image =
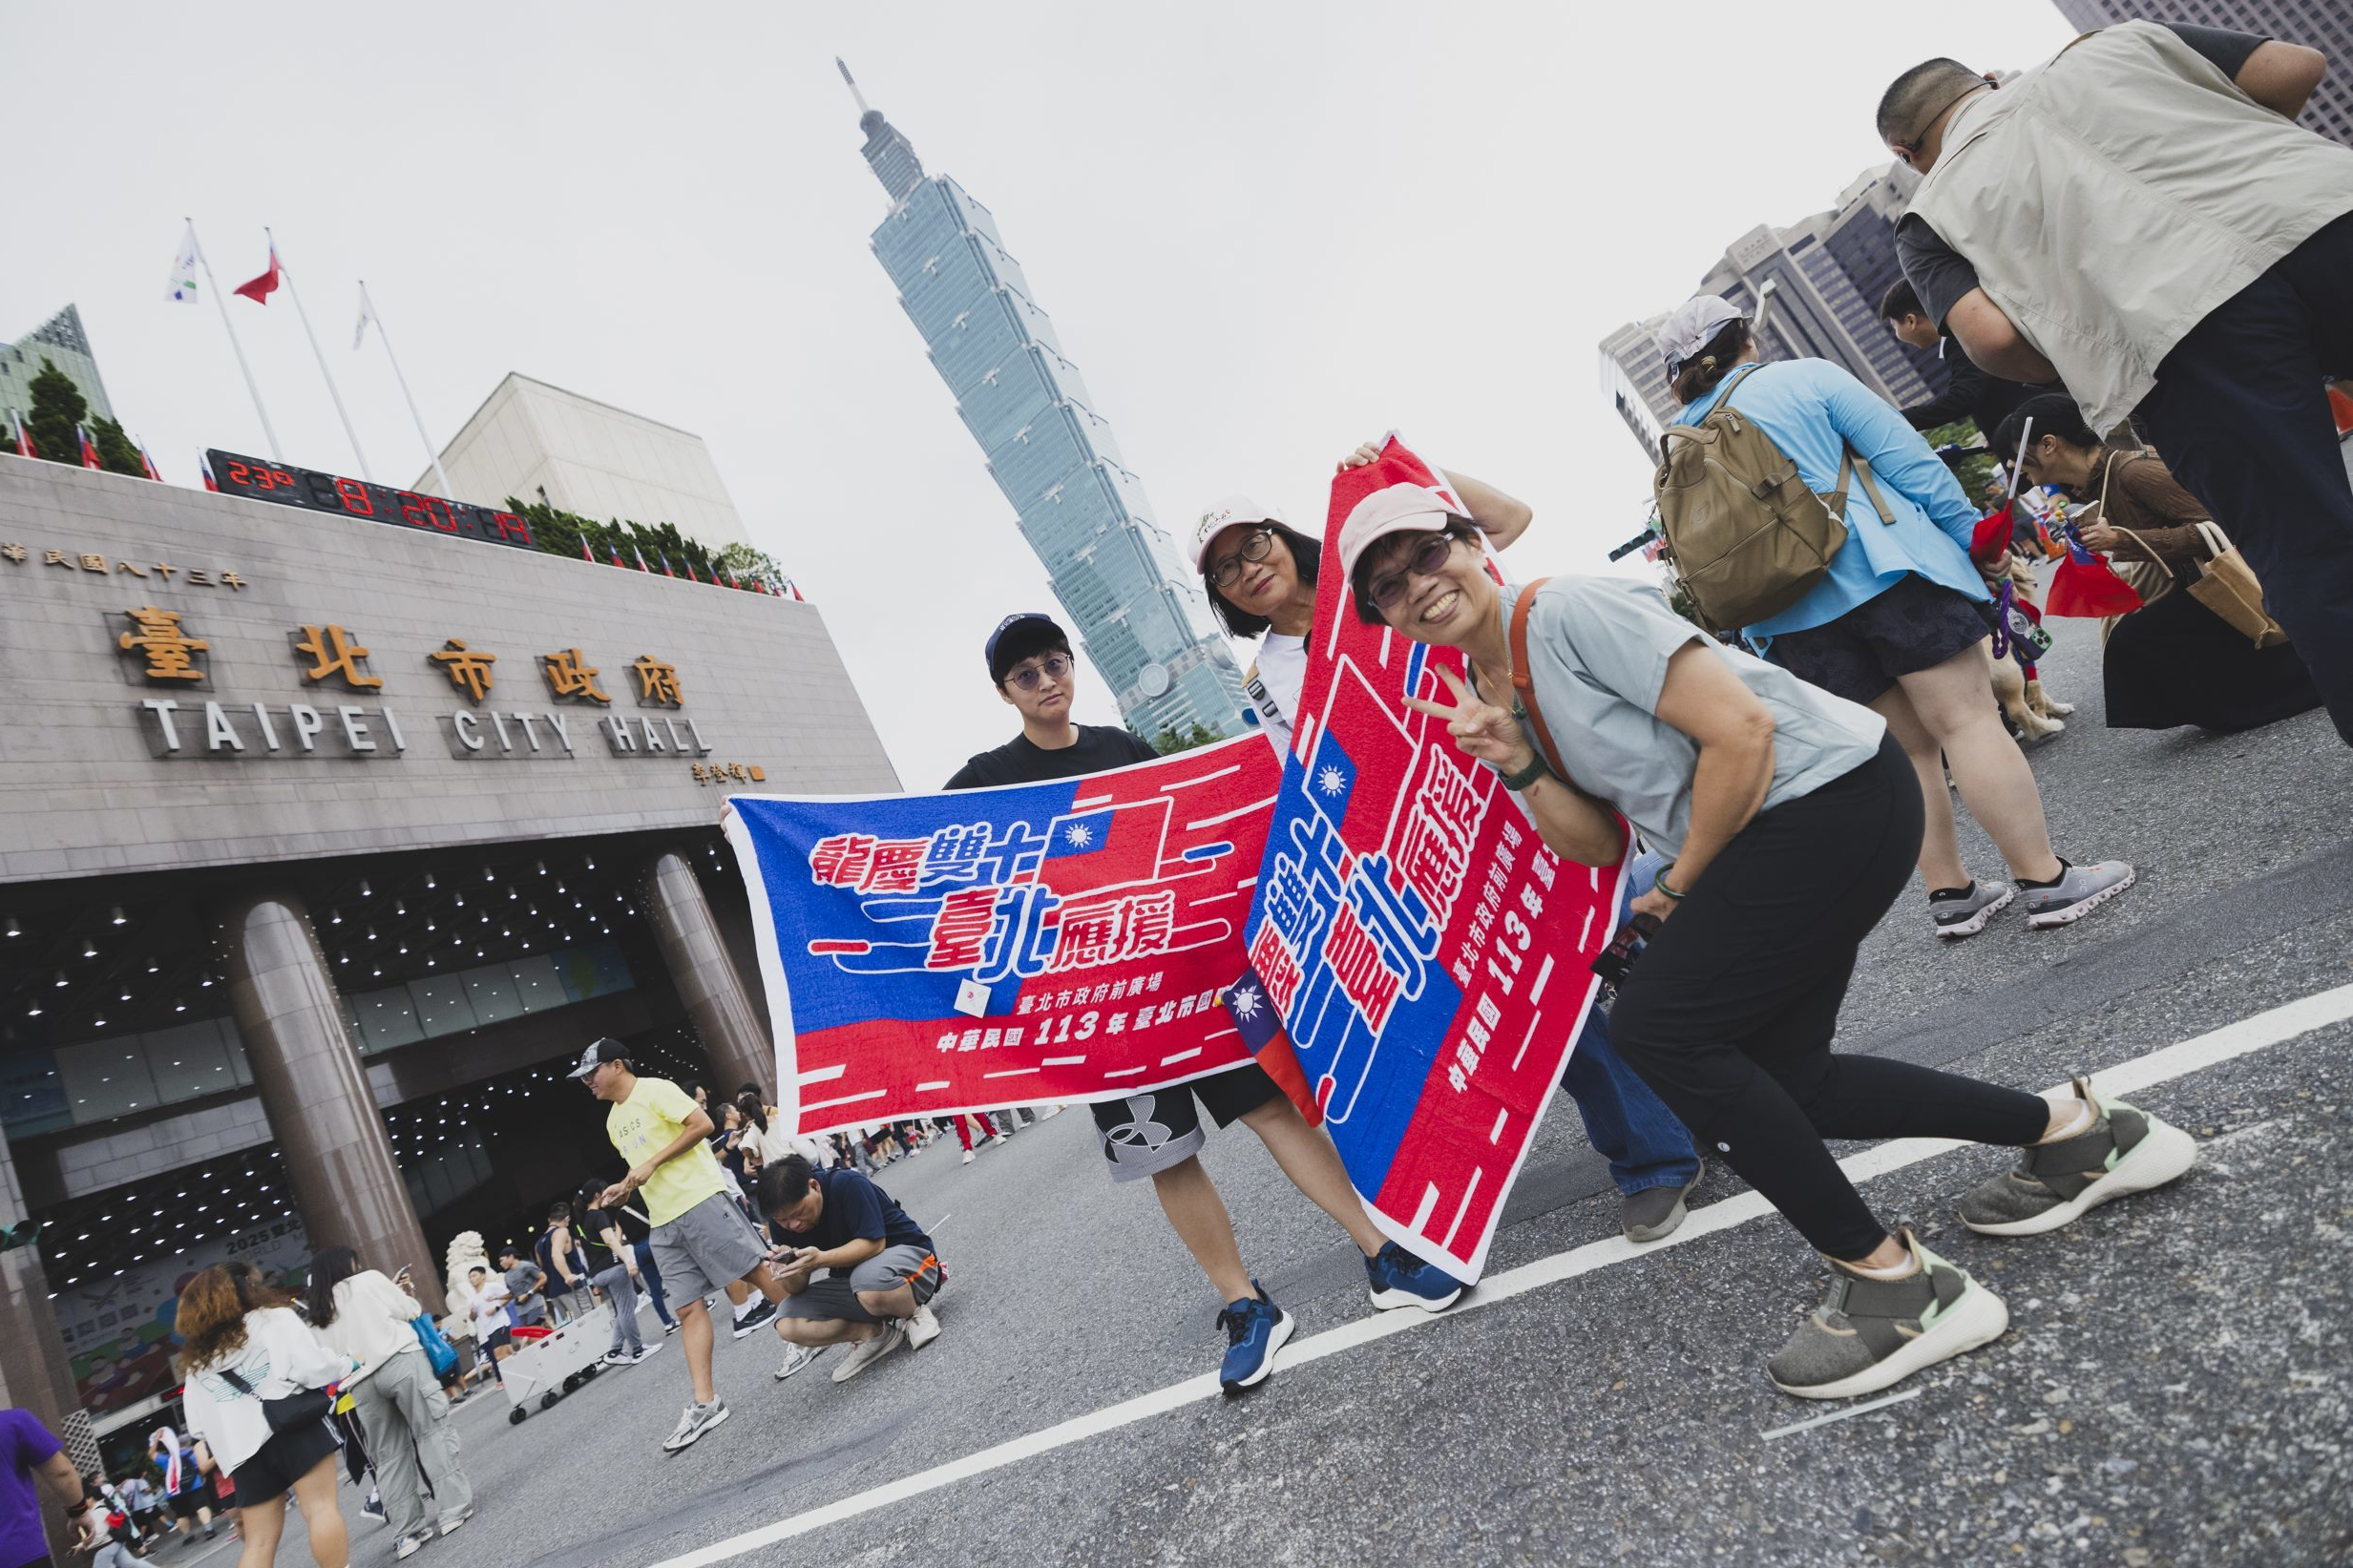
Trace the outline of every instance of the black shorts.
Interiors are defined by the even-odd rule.
[[[195,1518],[200,1509],[212,1507],[214,1500],[211,1485],[207,1480],[170,1495],[168,1505],[173,1516],[179,1518]]]
[[[305,1424],[272,1435],[262,1449],[232,1472],[237,1504],[241,1507],[284,1495],[296,1481],[324,1459],[339,1452],[340,1443],[324,1420]]]
[[[1205,1109],[1221,1129],[1282,1093],[1278,1085],[1252,1061],[1187,1083],[1118,1099],[1095,1102],[1090,1109],[1115,1182],[1142,1180],[1196,1155],[1206,1140],[1200,1114]]]
[[[1988,637],[1991,625],[1978,603],[1959,592],[1908,574],[1892,587],[1824,625],[1773,637],[1766,656],[1801,679],[1838,696],[1865,705],[1894,686],[1897,678],[1932,668]]]

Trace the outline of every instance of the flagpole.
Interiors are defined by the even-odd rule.
[[[272,256],[276,259],[306,337],[328,387],[331,399],[354,450],[363,478],[373,482],[369,465],[343,403],[330,370],[308,321],[289,268],[284,265],[283,255],[275,250],[274,234],[265,226]]]
[[[431,466],[439,487],[438,492],[445,500],[456,498],[435,448],[431,440],[389,339],[389,333],[374,307],[362,279],[359,284],[364,314],[376,325],[421,442],[427,449]]]
[[[207,287],[215,300],[242,373],[246,383],[274,461],[284,462],[283,453],[260,395],[257,383],[243,353],[225,304],[225,298],[219,288],[194,230],[192,219],[187,219],[187,230],[196,257],[204,273]]]

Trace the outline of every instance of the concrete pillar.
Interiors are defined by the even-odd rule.
[[[314,1248],[342,1244],[355,1248],[365,1265],[390,1275],[409,1265],[413,1295],[433,1314],[443,1311],[442,1267],[428,1248],[305,905],[291,891],[276,890],[241,899],[220,920],[234,1015],[260,1096],[283,1159],[299,1212]]]
[[[86,1474],[96,1468],[97,1452],[90,1422],[81,1406],[49,1298],[50,1286],[37,1243],[11,1246],[0,1254],[0,1408],[20,1408],[32,1413],[60,1438],[78,1471]],[[4,1131],[0,1132],[0,1227],[14,1227],[29,1218]],[[61,1526],[56,1500],[43,1488],[39,1492],[42,1518],[56,1560],[70,1562],[71,1538]]]
[[[732,1097],[746,1081],[758,1084],[772,1097],[778,1092],[774,1048],[761,1013],[751,1000],[730,958],[707,899],[685,855],[663,851],[647,864],[641,898],[674,985],[685,1004],[715,1077],[714,1099]]]

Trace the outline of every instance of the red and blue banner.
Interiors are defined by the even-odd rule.
[[[1280,773],[1271,747],[1254,735],[1101,774],[1045,784],[932,794],[818,799],[735,795],[725,826],[748,885],[778,1055],[778,1101],[791,1129],[805,1134],[883,1120],[1032,1102],[1104,1100],[1186,1081],[1250,1059],[1218,995],[1244,968],[1243,931]]]
[[[1496,1223],[1598,987],[1588,966],[1612,936],[1622,868],[1591,868],[1556,858],[1492,771],[1460,754],[1441,722],[1405,708],[1408,695],[1454,705],[1433,666],[1463,667],[1460,656],[1361,622],[1335,570],[1319,598],[1301,699],[1246,934],[1251,972],[1226,999],[1255,1039],[1270,1037],[1259,1010],[1270,1007],[1357,1190],[1380,1229],[1418,1255],[1469,1281],[1481,1273]],[[1337,562],[1339,529],[1353,509],[1402,485],[1423,488],[1460,513],[1443,482],[1393,439],[1376,462],[1335,478],[1323,558]]]

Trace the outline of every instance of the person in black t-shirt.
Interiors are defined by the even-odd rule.
[[[850,1380],[903,1343],[920,1348],[941,1331],[928,1304],[946,1278],[931,1239],[888,1194],[855,1169],[815,1170],[805,1155],[793,1154],[761,1171],[757,1202],[781,1243],[768,1256],[787,1291],[777,1320],[778,1332],[793,1347],[775,1377],[789,1377],[827,1346],[847,1341],[854,1347],[832,1375],[836,1383]]]
[[[1987,441],[2015,407],[2047,390],[2065,391],[2064,386],[2045,389],[1989,375],[1973,363],[1955,338],[1929,319],[1910,281],[1900,277],[1881,299],[1879,314],[1898,339],[1911,347],[1937,351],[1949,380],[1945,391],[1930,400],[1899,410],[1913,428],[1924,431],[1965,419],[1973,421]]]
[[[1223,1128],[1240,1119],[1259,1137],[1292,1183],[1342,1226],[1366,1255],[1374,1305],[1440,1310],[1460,1296],[1462,1285],[1389,1242],[1369,1219],[1333,1142],[1306,1120],[1271,1078],[1252,1061],[1187,1083],[1094,1104],[1093,1119],[1115,1182],[1150,1179],[1164,1212],[1227,1306],[1218,1320],[1230,1341],[1220,1377],[1228,1393],[1238,1393],[1270,1376],[1274,1355],[1292,1331],[1294,1320],[1269,1298],[1242,1263],[1229,1213],[1197,1155],[1206,1140],[1203,1112]],[[1005,745],[975,757],[947,783],[950,789],[1054,781],[1156,759],[1157,752],[1123,729],[1076,725],[1070,718],[1078,679],[1067,636],[1049,617],[1031,613],[1009,616],[994,630],[983,651],[1000,699],[1022,714],[1023,733]]]

